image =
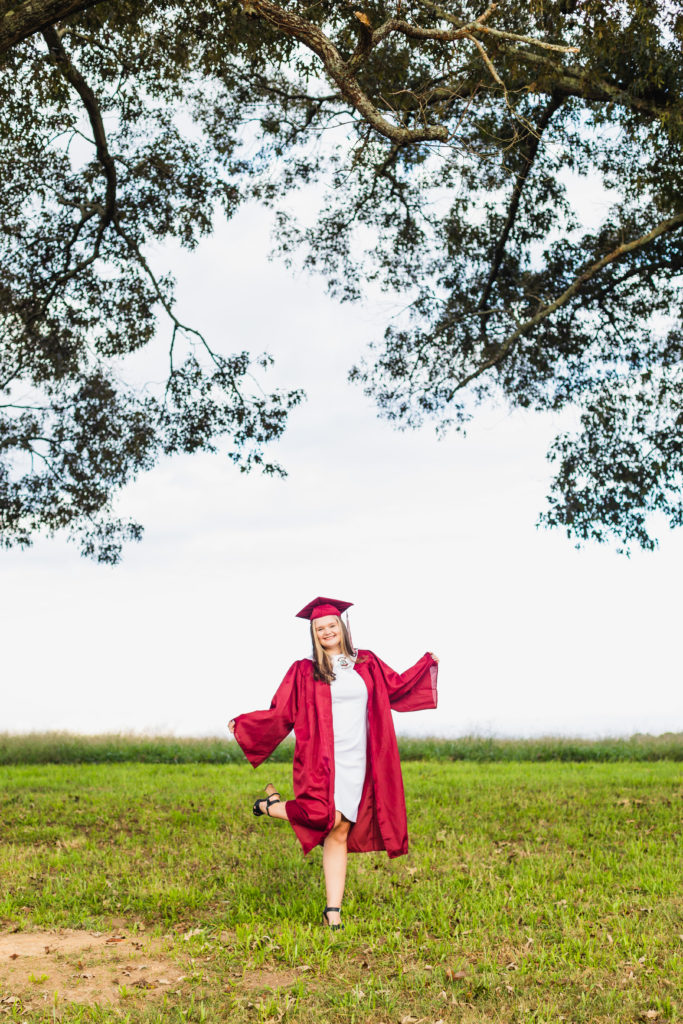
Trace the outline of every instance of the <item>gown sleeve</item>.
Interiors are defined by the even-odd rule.
[[[426,653],[414,666],[399,674],[375,656],[373,656],[385,684],[392,710],[400,712],[407,712],[437,708],[437,687],[438,667],[431,654]]]
[[[295,662],[288,671],[273,698],[269,709],[239,715],[235,719],[234,736],[250,763],[256,767],[266,760],[275,749],[287,736],[294,727],[297,706],[299,667]]]

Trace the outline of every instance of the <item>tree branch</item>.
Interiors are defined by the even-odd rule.
[[[55,29],[49,25],[42,32],[49,54],[49,59],[79,95],[86,109],[93,133],[97,158],[102,167],[106,183],[105,204],[93,203],[82,209],[81,216],[65,246],[65,269],[47,280],[49,287],[46,295],[39,303],[39,307],[25,317],[25,327],[29,327],[47,308],[58,290],[98,259],[104,234],[109,224],[117,221],[116,200],[117,179],[115,163],[109,152],[103,121],[96,96],[77,68],[72,64]],[[70,267],[71,251],[83,227],[95,214],[100,218],[92,250],[89,255]]]
[[[552,96],[535,126],[535,130],[529,133],[527,145],[519,147],[524,164],[516,179],[508,209],[507,217],[494,251],[488,276],[477,306],[477,310],[484,310],[489,302],[491,292],[500,268],[507,240],[514,225],[522,193],[538,151],[542,134],[556,111],[564,102],[557,96]],[[485,317],[482,321],[483,332],[485,331],[487,320]]]
[[[146,258],[141,251],[137,242],[122,229],[120,225],[116,224],[116,231],[129,248],[135,259],[142,268],[150,281],[160,304],[173,324],[173,329],[169,353],[170,372],[166,389],[167,393],[171,379],[175,373],[173,362],[173,355],[176,337],[178,332],[183,332],[187,335],[192,335],[198,338],[214,365],[225,374],[226,368],[226,362],[223,357],[216,354],[204,336],[199,330],[181,322],[175,314]],[[243,407],[247,404],[236,383],[232,374],[227,374],[230,387],[238,403]]]
[[[0,393],[8,390],[11,383],[19,377],[24,368],[24,364],[20,360],[18,364],[11,372],[9,376],[0,381]]]
[[[492,77],[504,90],[507,95],[504,83],[498,74],[483,44],[473,35],[468,35],[468,38],[473,42]]]
[[[496,83],[505,89],[504,84],[481,41],[477,37],[477,33],[488,33],[499,39],[515,42],[519,41],[558,53],[575,53],[577,49],[491,28],[484,24],[498,5],[493,3],[477,18],[469,22],[461,22],[449,15],[436,5],[424,0],[425,5],[456,26],[451,29],[427,28],[399,18],[390,18],[374,30],[366,14],[359,11],[354,12],[358,24],[359,38],[355,51],[348,60],[344,59],[332,40],[316,25],[297,14],[278,6],[270,0],[239,0],[247,14],[260,16],[281,32],[300,41],[320,58],[328,75],[338,87],[344,99],[350,102],[367,123],[380,134],[399,145],[427,141],[446,142],[453,134],[443,125],[427,125],[418,129],[391,123],[360,86],[355,76],[373,49],[394,32],[408,38],[425,41],[454,42],[467,39],[475,45],[483,62]]]
[[[79,95],[86,109],[93,133],[98,160],[103,168],[106,184],[105,208],[101,216],[101,228],[105,229],[114,218],[116,210],[116,187],[117,183],[115,163],[108,150],[106,134],[98,101],[93,91],[68,56],[54,27],[50,26],[41,31],[49,50],[51,60],[63,76]]]
[[[320,58],[328,75],[338,87],[342,95],[379,134],[399,144],[429,141],[446,142],[449,137],[448,128],[441,126],[429,126],[419,129],[411,129],[388,121],[359,85],[353,74],[354,68],[344,60],[334,43],[317,26],[298,15],[279,7],[270,0],[240,0],[246,13],[260,16],[280,31],[300,41]]]
[[[568,47],[557,44],[548,43],[530,36],[524,36],[503,30],[494,29],[483,23],[498,5],[495,3],[491,4],[485,13],[473,22],[466,23],[451,14],[432,0],[416,0],[420,5],[429,9],[440,18],[456,26],[455,33],[451,38],[461,38],[459,34],[470,34],[474,32],[481,32],[496,38],[516,42],[521,42],[548,50],[563,53],[572,53],[579,52],[577,47]]]
[[[16,0],[0,0],[0,56],[23,40],[65,18],[97,5],[104,0],[25,0],[17,5]]]
[[[492,356],[484,361],[453,388],[450,396],[451,400],[457,391],[461,390],[487,370],[502,362],[517,341],[531,331],[575,296],[586,283],[608,265],[634,251],[644,247],[660,236],[683,226],[683,212],[660,223],[644,235],[630,242],[622,244],[585,270],[573,281],[571,285],[551,302],[542,307],[534,316],[519,324],[516,330],[503,341]]]
[[[522,43],[548,51],[576,53],[578,48],[562,47],[529,37],[503,31],[481,24],[475,30],[500,40],[501,50],[507,55],[516,57],[545,69],[553,78],[547,86],[542,80],[535,84],[540,91],[552,93],[556,92],[598,102],[613,102],[625,107],[629,107],[661,120],[664,114],[677,124],[683,120],[683,111],[679,103],[675,101],[670,104],[645,96],[635,96],[612,82],[595,74],[593,69],[589,72],[577,67],[566,67],[556,63],[547,55],[511,44]],[[432,0],[417,0],[420,4],[459,29],[469,28],[470,32],[475,31],[472,27],[448,12]],[[523,81],[520,88],[528,87],[528,81]],[[510,89],[517,88],[507,83]]]
[[[524,42],[530,45],[561,53],[569,53],[578,52],[578,48],[549,43],[535,38],[522,36],[503,30],[493,29],[485,24],[499,4],[493,3],[476,19],[466,23],[445,13],[435,4],[426,2],[426,0],[417,0],[437,12],[438,16],[458,26],[450,30],[427,28],[411,24],[401,19],[390,19],[372,33],[372,46],[376,45],[392,32],[397,32],[411,38],[422,40],[433,40],[447,42],[468,38],[473,39],[479,32],[510,41]]]
[[[676,99],[670,104],[656,101],[653,97],[635,96],[606,79],[598,77],[592,69],[589,73],[580,68],[560,66],[544,55],[502,46],[506,54],[519,57],[546,70],[551,77],[551,91],[558,91],[567,96],[573,96],[596,102],[610,102],[626,108],[631,108],[665,123],[667,118],[676,123],[683,121],[683,109]],[[536,88],[548,91],[543,78],[542,76],[533,84]]]

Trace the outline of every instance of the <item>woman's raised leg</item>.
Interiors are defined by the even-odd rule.
[[[351,823],[342,817],[341,813],[337,810],[335,825],[324,841],[323,848],[323,867],[325,882],[327,907],[341,907],[344,893],[347,865],[347,839]],[[340,912],[331,910],[327,915],[328,925],[340,924]]]
[[[261,812],[275,818],[279,818],[288,821],[288,817],[285,806],[285,801],[272,802],[268,808],[266,805],[267,798],[264,798],[258,802]],[[264,789],[268,797],[278,792],[272,783],[268,783]]]

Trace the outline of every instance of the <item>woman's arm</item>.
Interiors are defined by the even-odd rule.
[[[288,671],[273,698],[269,709],[257,711],[237,716],[229,724],[229,728],[251,764],[255,767],[262,763],[285,738],[291,732],[295,721],[298,698],[299,663],[295,663]]]
[[[398,673],[374,655],[370,656],[385,685],[392,710],[404,712],[437,708],[437,696],[438,659],[431,653],[426,653],[416,664],[402,673]]]

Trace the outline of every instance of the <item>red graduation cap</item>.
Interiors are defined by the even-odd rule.
[[[298,613],[296,617],[312,620],[322,617],[329,616],[335,616],[340,617],[345,610],[352,606],[353,602],[348,602],[322,597],[317,597],[308,604]]]

